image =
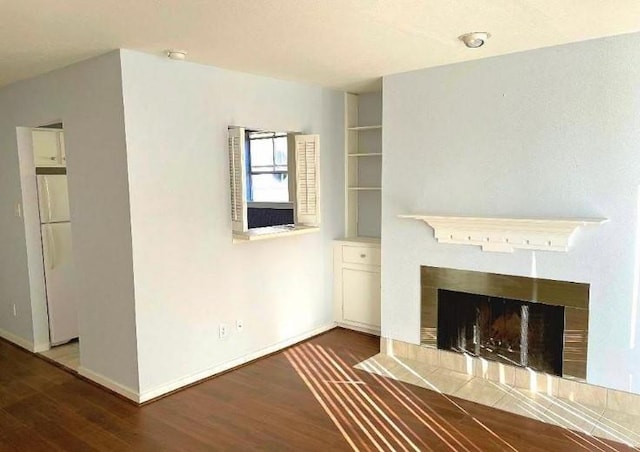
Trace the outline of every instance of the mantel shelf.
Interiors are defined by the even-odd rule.
[[[346,155],[349,157],[363,157],[378,156],[382,156],[382,153],[376,152],[372,153],[350,153]]]
[[[552,251],[568,251],[571,237],[579,226],[598,225],[609,221],[602,218],[569,218],[565,219],[551,218],[493,218],[417,215],[399,215],[400,218],[407,218],[423,221],[428,225],[433,228],[435,237],[439,243],[472,245],[481,246],[483,251],[504,252],[512,252],[517,248],[522,249]]]
[[[371,125],[369,126],[360,126],[348,127],[347,129],[350,131],[360,131],[375,130],[382,129],[382,125]]]

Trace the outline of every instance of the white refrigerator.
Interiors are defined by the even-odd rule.
[[[38,175],[37,180],[42,240],[49,325],[51,346],[63,344],[78,336],[77,308],[73,284],[74,265],[73,266],[67,176],[62,174]]]

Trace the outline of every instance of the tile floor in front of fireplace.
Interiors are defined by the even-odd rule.
[[[384,354],[378,354],[358,364],[356,368],[463,399],[494,407],[506,411],[595,436],[620,442],[635,447],[640,446],[640,416],[636,416],[595,407],[548,395],[541,392],[534,392],[454,371],[412,360]]]

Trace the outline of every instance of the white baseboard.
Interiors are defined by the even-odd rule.
[[[335,323],[331,323],[324,326],[280,342],[233,360],[212,367],[188,376],[180,378],[171,382],[140,393],[139,402],[142,403],[153,399],[176,390],[180,388],[208,378],[225,371],[270,354],[327,331],[335,327]]]
[[[381,335],[381,331],[379,328],[363,326],[353,323],[337,321],[336,325],[343,328],[374,335],[379,336]]]
[[[7,331],[0,328],[0,337],[1,337],[31,352],[35,352],[34,343]]]
[[[51,348],[50,344],[47,342],[45,343],[41,343],[35,344],[33,352],[34,351],[35,353],[39,353],[50,350]]]
[[[99,384],[137,403],[140,403],[140,398],[138,392],[132,389],[118,383],[104,376],[81,366],[78,369],[78,373],[82,376]]]

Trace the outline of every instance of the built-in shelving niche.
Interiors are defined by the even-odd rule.
[[[345,97],[345,170],[346,176],[345,199],[346,237],[380,237],[381,208],[382,128],[382,98],[381,93],[369,93],[357,95],[348,93]]]

